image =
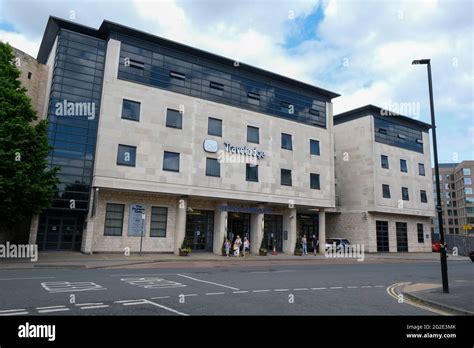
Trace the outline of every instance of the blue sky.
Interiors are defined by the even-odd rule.
[[[410,65],[413,59],[428,58],[432,60],[435,106],[438,128],[438,145],[440,162],[457,162],[474,158],[474,92],[473,51],[474,33],[473,2],[469,0],[452,1],[422,0],[352,0],[340,1],[298,0],[290,1],[268,0],[253,1],[247,0],[189,0],[185,1],[117,0],[85,1],[61,0],[0,0],[0,38],[35,56],[49,15],[54,15],[97,28],[104,19],[110,20],[222,55],[337,92],[342,96],[334,100],[334,112],[338,113],[367,104],[373,104],[389,108],[413,106],[410,116],[429,123],[429,105],[426,67]]]

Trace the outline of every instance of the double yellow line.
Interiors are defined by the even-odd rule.
[[[399,302],[400,298],[403,299],[401,303],[405,303],[421,309],[435,313],[441,315],[447,316],[451,316],[452,314],[448,312],[443,311],[439,309],[437,309],[418,303],[414,302],[409,299],[403,294],[396,291],[397,288],[410,284],[409,282],[404,282],[400,283],[396,283],[389,286],[386,290],[388,294],[392,297],[398,302]]]

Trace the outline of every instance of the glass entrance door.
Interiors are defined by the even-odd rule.
[[[264,218],[264,238],[267,249],[269,251],[273,250],[273,245],[277,251],[281,252],[283,246],[282,219],[282,215],[272,215],[266,214]]]
[[[214,213],[213,211],[195,210],[187,214],[186,221],[186,232],[185,241],[187,246],[194,250],[211,251],[213,247]]]
[[[227,231],[227,237],[231,242],[233,246],[233,244],[238,234],[243,242],[245,237],[250,241],[250,213],[242,213],[228,212]]]
[[[299,226],[298,230],[299,232],[297,237],[301,239],[306,234],[308,251],[313,251],[313,240],[319,238],[319,218],[317,214],[298,214],[298,220],[297,222]],[[325,243],[325,241],[320,241],[320,243]]]
[[[37,239],[38,248],[41,250],[80,250],[82,239],[83,219],[83,215],[79,214],[70,214],[69,212],[65,212],[61,215],[44,215],[40,216],[38,228]]]

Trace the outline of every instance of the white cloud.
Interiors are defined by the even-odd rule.
[[[0,41],[7,42],[11,45],[25,52],[34,57],[36,57],[39,48],[40,42],[36,40],[32,41],[27,38],[23,35],[18,33],[3,31],[5,30],[0,30]]]

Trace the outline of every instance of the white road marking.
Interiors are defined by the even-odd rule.
[[[257,274],[274,273],[280,273],[291,272],[295,272],[295,270],[279,270],[277,271],[257,271],[249,272],[249,273],[253,274]]]
[[[25,311],[25,309],[11,309],[7,310],[0,310],[0,314],[3,313],[14,312],[21,311]]]
[[[330,287],[330,289],[341,289],[344,287]]]
[[[358,288],[358,286],[347,286],[347,288],[351,289]]]
[[[31,277],[29,278],[0,278],[0,281],[17,280],[29,280],[46,279],[53,279],[57,277]]]
[[[99,285],[92,282],[75,282],[59,281],[57,282],[44,282],[40,284],[47,292],[53,293],[83,291],[102,290],[107,290]]]
[[[4,313],[0,313],[0,316],[4,316],[19,315],[25,315],[29,313],[26,311],[23,312],[18,312]]]
[[[176,282],[157,277],[142,277],[138,278],[123,278],[120,280],[130,285],[134,285],[148,289],[157,289],[157,288],[161,289],[170,288],[185,287],[186,285]]]
[[[163,296],[159,297],[153,297],[150,299],[161,299],[170,298],[170,296]]]
[[[54,309],[40,310],[39,309],[38,313],[47,313],[54,312],[65,311],[69,311],[69,308],[58,308]]]
[[[177,314],[180,315],[185,316],[189,316],[188,314],[178,311],[166,306],[151,301],[145,300],[146,302],[150,304],[161,308]]]
[[[36,307],[37,310],[49,309],[58,308],[65,308],[65,306],[63,305],[58,305],[56,306],[40,307]]]
[[[311,290],[317,290],[328,289],[325,287],[313,287],[315,288],[311,288]]]
[[[386,287],[383,285],[376,285],[372,287],[381,288]]]
[[[288,291],[290,290],[288,289],[274,289],[273,291],[277,292]]]
[[[103,305],[103,303],[83,303],[81,304],[75,304],[75,306],[83,306],[98,305]]]
[[[361,288],[370,288],[373,286],[361,286]]]
[[[98,305],[94,306],[86,306],[80,308],[82,309],[88,309],[103,308],[109,307],[109,305]]]
[[[234,291],[233,293],[237,294],[238,293],[247,293],[250,291],[246,291],[243,290],[239,291]]]
[[[185,297],[194,296],[198,296],[198,294],[180,294]]]
[[[227,288],[238,291],[239,289],[237,288],[225,285],[213,282],[199,279],[184,275],[180,274],[176,274],[179,276],[183,277],[199,282],[207,283],[210,284],[222,287]]]
[[[265,292],[270,292],[271,290],[264,289],[262,290],[253,290],[252,292],[256,293]]]
[[[309,289],[307,288],[295,288],[292,290],[297,291],[304,291]]]
[[[226,293],[223,292],[217,292],[213,293],[206,293],[206,295],[222,295]]]

